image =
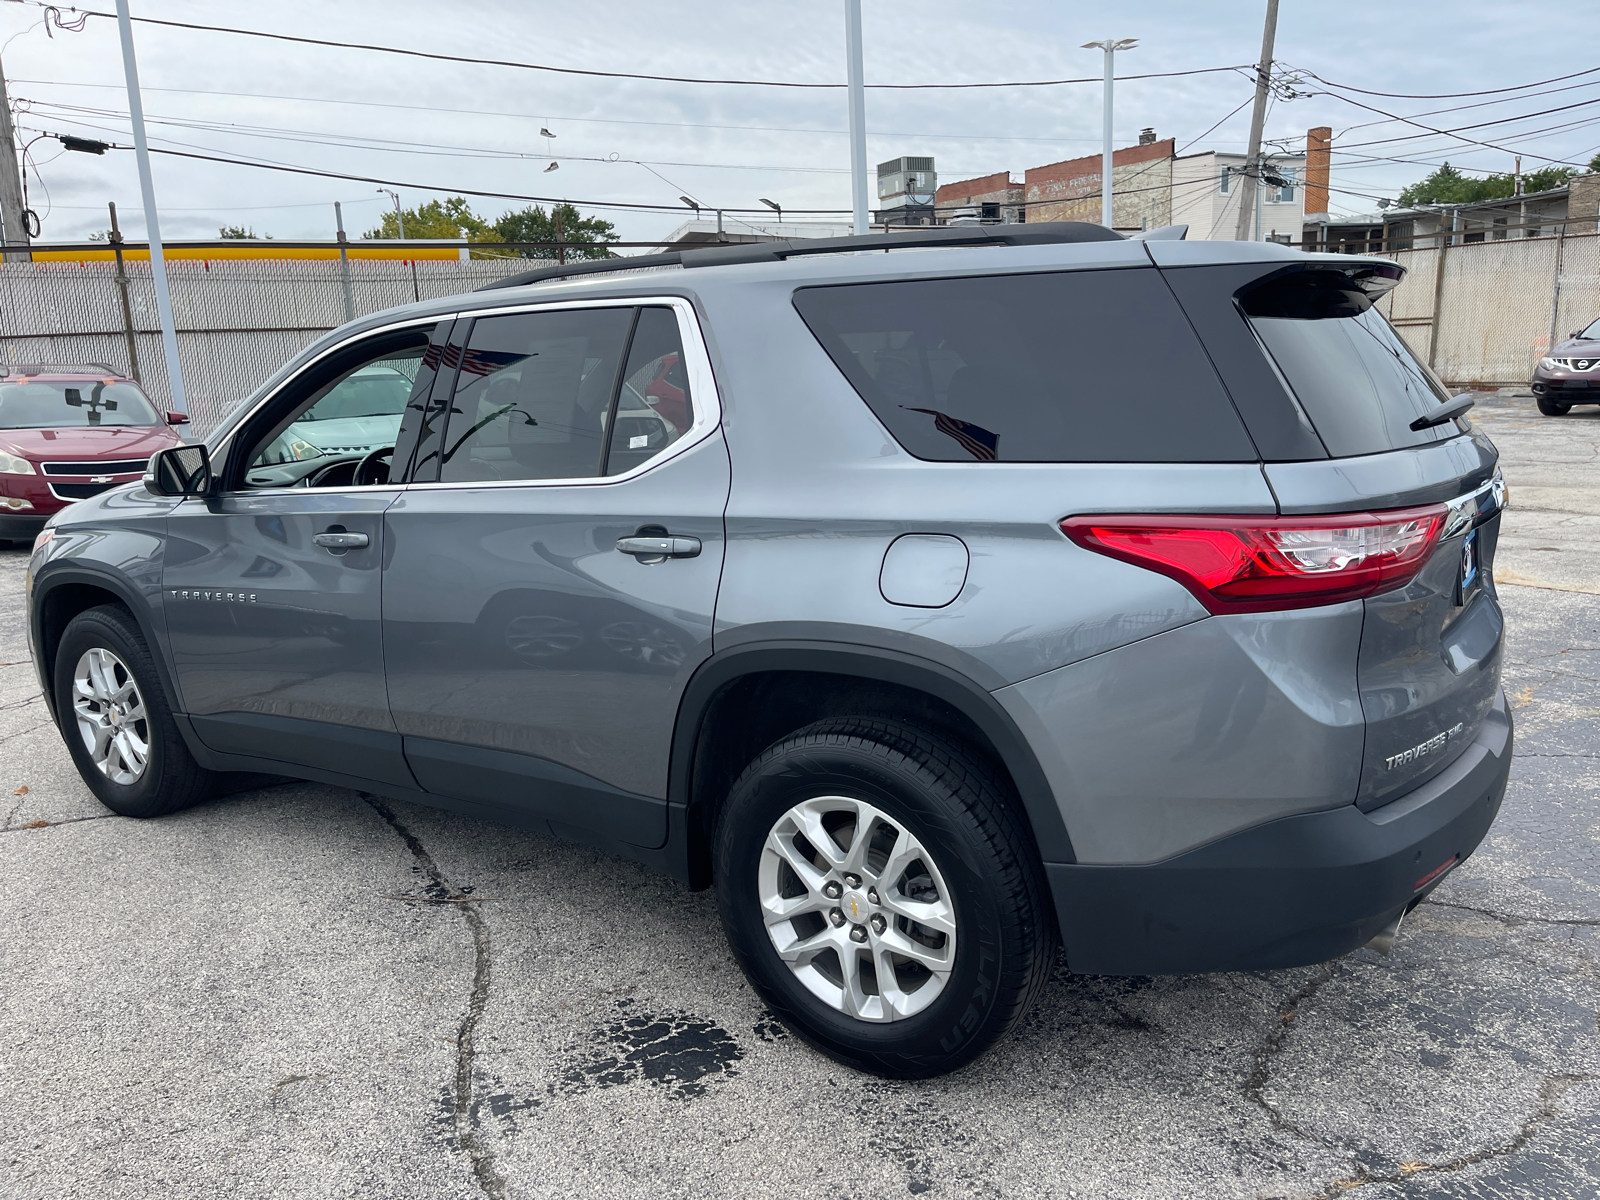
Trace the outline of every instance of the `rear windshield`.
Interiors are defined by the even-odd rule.
[[[1310,271],[1267,283],[1244,294],[1240,300],[1254,329],[1333,457],[1348,457],[1428,444],[1456,435],[1460,431],[1454,422],[1417,431],[1409,425],[1451,397],[1442,384],[1360,291],[1316,280]]]
[[[33,380],[25,382],[0,383],[0,428],[62,428],[106,425],[139,426],[161,423],[152,405],[135,384],[98,381],[49,382]]]
[[[1156,269],[1140,268],[942,279],[808,288],[796,292],[795,307],[834,362],[903,448],[920,459],[936,461],[1079,462],[1178,462],[1255,461],[1256,453],[1197,338]]]

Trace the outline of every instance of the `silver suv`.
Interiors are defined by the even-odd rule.
[[[347,786],[574,838],[716,889],[729,940],[761,997],[799,1034],[836,1059],[886,1076],[931,1076],[971,1060],[1026,1014],[1062,951],[1071,971],[1118,974],[1288,968],[1391,939],[1403,915],[1479,845],[1500,805],[1510,761],[1511,720],[1499,685],[1503,625],[1491,573],[1503,495],[1493,447],[1372,306],[1402,273],[1387,261],[1059,224],[726,247],[546,268],[492,290],[380,313],[332,332],[272,379],[204,444],[161,451],[144,480],[70,507],[41,534],[30,563],[30,633],[46,694],[84,780],[117,813],[156,817],[202,800],[231,772],[267,772]],[[318,445],[306,432],[349,417],[350,381],[410,380],[391,444]]]

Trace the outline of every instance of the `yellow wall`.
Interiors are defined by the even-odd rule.
[[[227,259],[316,260],[339,259],[338,246],[302,248],[272,247],[270,243],[252,242],[233,247],[200,247],[166,246],[163,253],[166,259],[204,260],[211,261]],[[369,243],[350,242],[348,252],[350,259],[420,260],[459,260],[459,248],[452,246],[377,247]],[[34,262],[73,262],[114,261],[115,255],[111,249],[33,251],[31,257]],[[129,248],[124,251],[125,261],[149,261],[149,250]]]

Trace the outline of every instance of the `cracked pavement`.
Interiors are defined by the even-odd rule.
[[[757,1004],[724,945],[712,897],[584,847],[322,785],[292,784],[238,794],[168,818],[140,823],[106,815],[79,781],[40,700],[22,629],[22,550],[0,551],[0,904],[6,935],[0,949],[0,1196],[109,1198],[710,1196],[1525,1197],[1600,1195],[1600,735],[1600,408],[1541,419],[1527,396],[1484,394],[1473,416],[1500,445],[1511,493],[1496,569],[1510,626],[1506,686],[1518,720],[1516,757],[1504,809],[1484,846],[1408,919],[1390,959],[1362,950],[1332,964],[1292,971],[1129,979],[1057,975],[1019,1033],[969,1069],[936,1081],[895,1084],[848,1072],[799,1044]]]

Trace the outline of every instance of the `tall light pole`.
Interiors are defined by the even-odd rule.
[[[845,0],[848,70],[849,118],[851,153],[853,232],[858,235],[869,233],[867,167],[865,133],[864,79],[861,4],[860,0]]]
[[[1139,39],[1125,38],[1096,41],[1084,44],[1082,48],[1102,48],[1104,59],[1103,130],[1101,223],[1108,228],[1113,228],[1113,96],[1114,56],[1117,51],[1135,48]]]
[[[116,5],[130,115],[143,203],[152,274],[172,404],[175,410],[187,412],[187,402],[178,355],[174,324],[149,158],[141,96],[128,5],[128,0],[116,0]]]
[[[388,195],[393,202],[397,218],[398,240],[405,240],[403,220],[403,213],[400,196],[397,192],[380,186],[376,191]]]

